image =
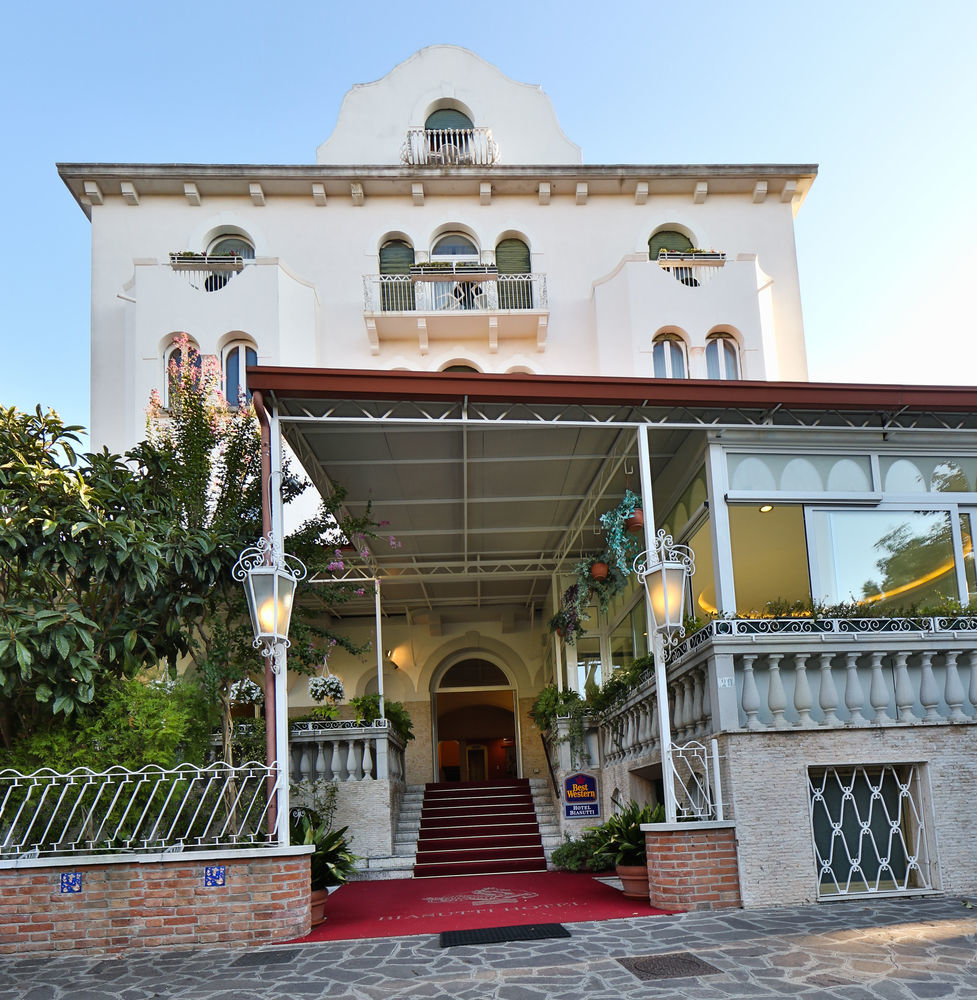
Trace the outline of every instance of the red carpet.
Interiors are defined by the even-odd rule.
[[[393,880],[347,883],[330,895],[326,908],[326,921],[300,941],[308,942],[439,933],[445,931],[540,923],[561,923],[656,915],[664,913],[638,901],[625,899],[619,890],[603,884],[588,873],[534,872],[524,874]]]

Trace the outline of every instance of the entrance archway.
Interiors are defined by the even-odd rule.
[[[519,776],[516,688],[503,668],[482,656],[465,656],[447,667],[436,679],[432,692],[435,747],[435,772],[437,781],[481,781]]]

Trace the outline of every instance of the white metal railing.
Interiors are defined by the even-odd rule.
[[[725,264],[725,253],[705,254],[682,254],[674,252],[660,255],[657,260],[660,267],[668,272],[677,280],[688,287],[699,287],[711,281],[721,270]]]
[[[490,129],[481,127],[436,129],[410,128],[401,149],[401,160],[406,165],[491,165],[499,161],[499,151]]]
[[[246,259],[236,254],[220,254],[214,255],[182,253],[169,253],[169,265],[173,271],[182,273],[191,287],[197,290],[202,289],[209,292],[217,291],[225,287],[234,274],[242,271],[246,264],[253,265],[254,259]]]
[[[291,727],[289,744],[291,780],[309,782],[325,781],[338,783],[375,780],[404,781],[405,771],[404,756],[405,742],[389,725],[388,719],[376,719],[371,726],[362,726],[350,721],[299,722]]]
[[[275,845],[278,836],[266,828],[269,797],[278,793],[278,770],[254,762],[236,768],[216,763],[203,768],[185,764],[169,770],[150,765],[134,772],[117,766],[99,773],[82,767],[62,775],[47,768],[26,774],[13,770],[0,770],[0,863],[21,858],[79,854],[180,851],[218,847],[251,847]]]
[[[708,747],[701,742],[693,741],[672,747],[672,769],[678,818],[704,821],[724,819],[718,741],[712,738]]]
[[[364,275],[364,310],[369,313],[396,312],[440,312],[453,311],[492,312],[512,310],[545,310],[547,306],[546,276],[542,274],[498,274],[485,272],[469,274],[454,273],[450,277],[399,275]]]

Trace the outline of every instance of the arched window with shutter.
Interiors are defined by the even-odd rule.
[[[658,378],[686,378],[685,352],[684,343],[677,334],[667,333],[656,337],[653,343],[653,364],[654,376]]]
[[[693,249],[692,241],[681,231],[665,229],[655,232],[649,239],[649,259],[657,261],[661,250],[683,252]],[[694,278],[692,267],[670,267],[670,271],[675,278],[687,286],[694,287],[698,286],[698,281]]]
[[[414,263],[414,248],[404,240],[389,240],[380,248],[379,265],[381,277],[381,310],[386,311],[413,311],[415,307],[414,291],[410,276],[410,269]]]
[[[442,108],[431,113],[425,121],[425,128],[429,161],[450,164],[466,163],[471,162],[471,142],[473,134],[473,122],[467,114],[456,108]]]
[[[499,306],[503,309],[531,309],[533,305],[532,299],[531,260],[529,247],[523,240],[516,238],[508,238],[500,241],[496,247],[496,263],[499,275]]]
[[[726,333],[717,333],[708,338],[706,348],[707,375],[708,379],[731,380],[739,379],[738,356],[737,346],[733,337]]]

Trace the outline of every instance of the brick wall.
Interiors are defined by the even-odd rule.
[[[665,910],[706,910],[741,906],[737,861],[735,831],[731,822],[700,824],[656,824],[656,829],[645,831],[651,905]]]
[[[109,953],[142,948],[186,948],[204,945],[244,946],[290,940],[310,932],[309,854],[265,857],[208,856],[205,860],[80,864],[0,870],[0,953],[38,954],[74,951]],[[224,866],[224,885],[204,886],[204,866]],[[62,874],[81,874],[80,892],[61,892]]]

